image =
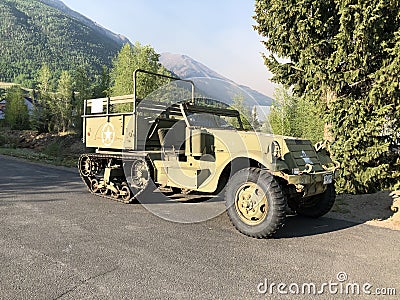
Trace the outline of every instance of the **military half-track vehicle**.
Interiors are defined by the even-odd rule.
[[[228,214],[234,226],[241,232],[249,236],[261,238],[270,236],[283,225],[289,208],[298,214],[315,218],[323,215],[330,211],[335,201],[334,181],[338,164],[331,159],[323,144],[313,146],[309,140],[266,134],[243,129],[242,116],[238,111],[216,100],[195,97],[194,84],[188,81],[192,86],[192,95],[187,100],[175,102],[163,99],[138,99],[136,89],[133,95],[107,98],[86,100],[84,106],[83,125],[85,146],[96,151],[82,155],[79,160],[78,166],[81,177],[91,193],[107,198],[125,203],[130,203],[141,197],[151,197],[154,189],[186,194],[195,193],[209,195],[224,194]],[[180,79],[136,69],[134,76],[134,87],[139,73],[149,76],[157,76],[174,80]],[[115,108],[119,105],[124,105],[126,112],[120,112]]]

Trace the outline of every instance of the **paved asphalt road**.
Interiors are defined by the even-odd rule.
[[[315,283],[318,289],[325,283],[339,284],[337,273],[345,272],[349,278],[343,283],[371,284],[369,291],[374,292],[376,288],[397,288],[397,298],[400,293],[399,249],[400,245],[400,232],[326,218],[311,220],[298,217],[290,217],[285,227],[274,239],[264,240],[251,239],[237,232],[231,225],[225,213],[209,221],[196,224],[181,224],[169,222],[155,216],[139,204],[125,205],[92,196],[88,193],[74,170],[43,166],[0,156],[0,299],[234,299],[263,299],[272,298],[309,299],[308,295],[280,296],[275,286],[272,293],[260,294],[257,289],[264,290],[266,279],[270,288],[272,283],[285,283],[296,292],[296,283],[300,289],[303,283]],[[354,295],[347,296],[338,292],[334,296],[325,288],[325,293],[317,299],[354,299]],[[396,299],[389,296],[363,295],[356,299]]]

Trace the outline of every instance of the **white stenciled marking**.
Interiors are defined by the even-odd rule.
[[[110,146],[113,144],[115,137],[115,131],[114,126],[110,123],[105,123],[102,129],[102,143],[106,146]]]
[[[303,150],[301,156],[302,160],[303,159],[306,164],[314,165],[312,164],[314,164],[311,159],[307,156],[306,152]]]

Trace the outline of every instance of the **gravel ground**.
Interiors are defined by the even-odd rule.
[[[383,191],[374,194],[358,195],[338,195],[334,209],[326,216],[332,218],[344,220],[357,223],[366,223],[366,224],[380,227],[389,228],[393,230],[400,230],[400,191],[390,192],[392,191]]]

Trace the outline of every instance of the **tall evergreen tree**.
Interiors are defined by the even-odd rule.
[[[107,66],[103,66],[100,75],[97,75],[95,79],[94,96],[94,97],[99,98],[101,98],[106,97],[110,95],[110,72]]]
[[[292,88],[294,93],[321,107],[320,117],[324,116],[330,130],[331,149],[342,164],[342,176],[338,183],[342,190],[350,192],[371,192],[400,184],[400,173],[399,155],[394,149],[398,148],[400,120],[399,86],[400,28],[399,0],[333,0],[319,1],[315,0],[295,1],[269,0],[256,0],[255,19],[257,23],[255,28],[265,39],[264,44],[270,55],[265,57],[265,63],[274,74],[274,80]],[[283,62],[278,58],[286,58],[290,61]]]

